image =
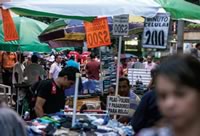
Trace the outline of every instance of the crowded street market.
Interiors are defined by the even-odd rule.
[[[0,0],[0,97],[0,136],[200,136],[200,111],[199,106],[200,98],[200,0],[97,0],[75,0],[71,1],[57,0]]]

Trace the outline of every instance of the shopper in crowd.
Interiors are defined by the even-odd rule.
[[[195,48],[191,48],[190,52],[192,56],[198,59],[199,61],[200,59],[200,43],[197,43]]]
[[[4,51],[0,53],[0,60],[2,71],[2,76],[3,84],[8,85],[10,85],[11,87],[12,83],[12,76],[13,68],[15,64],[17,61],[17,54],[14,52],[4,52]]]
[[[142,98],[140,103],[136,110],[135,114],[134,114],[132,119],[131,124],[135,133],[138,133],[141,129],[146,128],[152,127],[155,126],[161,122],[159,122],[161,119],[161,113],[159,112],[157,103],[156,98],[155,84],[155,80],[157,73],[157,68],[151,70],[151,75],[152,79],[151,81],[151,85],[149,85],[149,91],[147,93],[146,92]]]
[[[26,67],[32,63],[31,59],[32,55],[30,53],[25,59],[25,61],[23,63],[24,66]]]
[[[24,71],[24,75],[27,79],[27,80],[26,82],[31,85],[35,83],[40,80],[43,80],[46,75],[44,68],[42,66],[38,64],[38,59],[37,55],[32,55],[31,59],[32,63],[26,67]]]
[[[12,83],[13,85],[19,83],[20,84],[24,82],[24,72],[25,68],[23,64],[22,63],[24,59],[24,58],[23,54],[19,54],[18,60],[15,64],[13,68],[12,79]]]
[[[138,61],[133,64],[132,68],[139,69],[144,69],[145,67],[145,65],[143,63],[144,60],[143,57],[140,57]]]
[[[156,89],[158,100],[158,105],[163,116],[167,120],[165,127],[159,128],[147,129],[142,131],[139,135],[140,136],[195,136],[200,136],[200,130],[199,128],[200,124],[200,109],[199,105],[200,101],[200,62],[192,56],[188,56],[184,55],[180,56],[174,55],[176,56],[171,56],[164,60],[159,67],[158,72],[156,79]]]
[[[72,67],[76,68],[80,70],[80,64],[79,63],[75,61],[75,57],[73,56],[72,56],[69,58],[71,59],[66,62],[66,67]],[[75,92],[75,85],[71,86],[71,87],[66,89],[65,92],[65,96],[73,96]],[[79,94],[82,94],[83,93],[83,89],[82,80],[80,77],[79,83],[79,87],[78,91],[79,89]]]
[[[156,67],[156,65],[153,61],[153,57],[149,55],[148,57],[147,55],[147,62],[144,62],[145,69],[147,69],[151,70]]]
[[[130,112],[129,114],[131,115],[125,116],[121,116],[119,117],[119,121],[123,123],[127,123],[131,121],[130,120],[134,113],[136,109],[140,102],[140,98],[132,91],[134,90],[131,90],[131,87],[130,82],[127,78],[123,77],[119,79],[119,84],[118,95],[124,97],[130,97]]]
[[[25,129],[25,124],[21,118],[20,118],[16,112],[11,109],[8,108],[5,103],[1,100],[0,101],[0,130],[1,136],[27,136],[26,127]]]
[[[42,80],[37,90],[38,93],[35,106],[35,111],[37,116],[40,117],[46,114],[54,113],[58,112],[62,109],[64,108],[65,102],[65,98],[64,89],[69,88],[75,83],[76,75],[76,73],[79,73],[79,70],[76,68],[72,67],[69,67],[65,68],[59,73],[58,78],[54,79]]]
[[[60,55],[56,55],[55,58],[55,62],[51,65],[49,73],[49,79],[54,78],[52,79],[56,79],[57,78],[59,73],[62,69],[62,64],[61,66],[62,58]]]
[[[78,69],[80,69],[80,64],[79,63],[75,61],[75,57],[73,56],[69,57],[71,58],[66,62],[66,67],[70,67],[70,66],[74,67]]]
[[[87,86],[87,87],[89,91],[89,93],[95,93],[101,90],[99,90],[100,88],[99,83],[100,75],[99,77],[100,71],[100,62],[97,62],[95,59],[95,55],[93,53],[90,55],[91,61],[86,64],[86,71],[88,79],[89,80],[85,86]]]
[[[133,67],[134,63],[137,62],[137,58],[132,56],[128,59],[127,67],[128,69]]]

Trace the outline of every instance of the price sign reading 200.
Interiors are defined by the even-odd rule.
[[[100,44],[101,45],[105,45],[106,42],[107,44],[110,40],[109,37],[109,33],[106,31],[101,32],[103,31],[98,31],[100,32],[88,33],[87,36],[87,40],[88,44],[92,46],[93,47]]]
[[[165,38],[164,31],[163,30],[157,31],[152,31],[148,30],[147,32],[146,30],[145,36],[147,37],[146,44],[147,45],[155,45],[164,46],[165,41],[164,38]]]
[[[107,46],[111,44],[110,33],[108,25],[108,21],[107,18],[96,18],[98,19],[94,19],[93,22],[84,22],[85,29],[86,33],[87,47],[90,48],[94,48],[103,46]]]

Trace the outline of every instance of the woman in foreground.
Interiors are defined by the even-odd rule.
[[[199,107],[200,101],[200,62],[192,56],[181,55],[183,56],[178,56],[171,56],[167,58],[163,61],[158,69],[158,74],[156,78],[156,88],[158,99],[158,105],[161,112],[166,121],[166,125],[161,128],[154,128],[142,130],[137,136],[200,136],[200,105]]]

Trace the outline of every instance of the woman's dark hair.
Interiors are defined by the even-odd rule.
[[[196,46],[197,49],[200,45],[200,43],[197,43]]]
[[[152,81],[151,82],[151,86],[154,87],[156,79],[157,73],[158,75],[158,70],[159,66],[157,66],[151,70],[151,75]]]
[[[172,55],[174,56],[169,56],[169,57],[164,59],[161,63],[157,70],[157,75],[163,75],[165,76],[177,84],[185,85],[192,88],[196,89],[200,91],[200,63],[197,59],[192,56],[188,55]]]

